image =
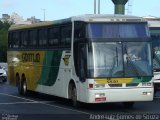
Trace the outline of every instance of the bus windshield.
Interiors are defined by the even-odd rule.
[[[150,36],[152,37],[153,48],[154,52],[153,64],[154,70],[160,70],[160,35],[154,35]]]
[[[87,26],[87,33],[88,31],[87,36],[89,38],[137,38],[137,37],[141,38],[148,37],[149,35],[147,25],[146,23],[89,23]]]
[[[128,77],[147,76],[152,76],[152,71],[151,67],[152,65],[151,60],[150,47],[150,43],[146,42],[100,42],[93,42],[89,44],[88,51],[87,72],[88,70],[87,75],[89,77]]]

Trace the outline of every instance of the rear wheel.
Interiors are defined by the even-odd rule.
[[[16,75],[16,84],[18,91],[19,94],[21,95],[22,94],[21,89],[21,84],[19,75]]]
[[[22,75],[21,81],[19,75],[17,75],[16,78],[16,82],[19,94],[22,95],[27,95],[27,85],[26,80],[24,75]]]
[[[21,91],[22,95],[27,95],[27,85],[26,80],[22,80],[21,85]]]

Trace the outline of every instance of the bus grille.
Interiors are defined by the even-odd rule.
[[[136,87],[140,84],[138,83],[130,83],[126,84],[126,87]],[[107,84],[111,87],[122,87],[122,84]]]
[[[126,84],[126,87],[135,87],[139,85],[139,83],[130,83]]]

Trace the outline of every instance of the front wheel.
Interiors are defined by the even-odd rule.
[[[80,107],[80,104],[77,100],[77,90],[75,86],[72,87],[71,98],[73,106],[77,108]]]

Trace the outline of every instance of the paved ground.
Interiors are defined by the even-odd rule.
[[[47,96],[49,95],[31,93],[28,97],[20,96],[18,95],[17,88],[1,83],[0,86],[0,119],[5,120],[63,120],[73,120],[91,120],[100,119],[98,120],[105,119],[117,118],[121,119],[139,119],[144,118],[149,120],[153,118],[158,120],[159,118],[160,120],[160,101],[159,97],[157,97],[154,101],[150,102],[137,102],[134,107],[135,108],[129,109],[124,108],[122,104],[121,103],[111,104],[97,104],[99,105],[84,104],[82,108],[77,109],[73,108],[68,100],[52,96]],[[160,97],[160,92],[156,94]],[[138,115],[138,118],[137,117],[136,115]]]

